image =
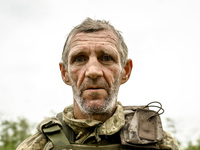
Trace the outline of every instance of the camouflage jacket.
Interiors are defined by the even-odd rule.
[[[75,138],[75,144],[107,144],[120,143],[119,130],[124,126],[125,122],[124,113],[123,108],[119,102],[117,109],[113,116],[106,121],[107,122],[101,123],[100,121],[94,120],[75,119],[73,111],[73,106],[66,107],[63,112],[63,119],[66,124],[72,128],[75,133],[76,137]],[[51,141],[47,139],[47,138],[42,131],[41,126],[49,119],[54,122],[61,125],[60,121],[57,118],[53,117],[52,118],[48,118],[46,119],[37,126],[38,132],[28,138],[17,147],[17,150],[50,150],[54,147]],[[171,135],[166,132],[164,132],[164,139],[160,142],[159,143],[159,149],[179,150],[179,148],[177,142],[173,139]]]

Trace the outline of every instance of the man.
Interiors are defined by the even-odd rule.
[[[167,133],[162,130],[162,127],[158,117],[158,112],[154,112],[147,110],[143,107],[134,109],[131,107],[125,114],[125,109],[117,99],[118,92],[120,85],[129,80],[132,68],[132,59],[127,59],[128,51],[127,47],[119,31],[118,31],[106,21],[94,20],[87,18],[84,22],[74,28],[70,33],[65,43],[62,56],[62,62],[59,64],[62,78],[66,84],[72,86],[74,100],[73,105],[66,107],[62,113],[57,116],[57,118],[48,118],[38,125],[38,133],[25,140],[22,144],[18,146],[17,150],[34,150],[67,149],[151,149],[168,149],[177,150],[179,149],[176,141]],[[136,129],[133,133],[132,126],[137,123],[139,124],[135,126]],[[137,118],[136,114],[141,115],[141,116]],[[130,115],[132,123],[129,122]],[[131,111],[135,113],[126,113]],[[144,120],[145,117],[149,119]],[[131,135],[130,137],[126,135]]]

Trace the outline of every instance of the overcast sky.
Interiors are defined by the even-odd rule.
[[[121,31],[129,49],[129,56],[133,61],[133,70],[130,80],[125,84],[121,86],[118,99],[124,105],[143,105],[153,101],[161,101],[166,112],[161,116],[165,125],[165,118],[169,117],[175,120],[179,139],[185,142],[189,140],[194,140],[200,137],[200,111],[199,107],[200,101],[200,21],[200,1],[196,0],[134,0],[75,0],[71,1],[67,0],[0,0],[0,118],[17,119],[17,116],[22,116],[27,118],[33,122],[39,123],[44,117],[51,116],[53,112],[60,112],[67,106],[72,104],[73,100],[71,87],[64,84],[61,79],[58,64],[60,61],[62,50],[66,37],[72,28],[81,22],[87,17],[109,20],[117,29]]]

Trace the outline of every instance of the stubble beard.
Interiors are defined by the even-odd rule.
[[[111,114],[115,106],[117,99],[120,83],[120,77],[115,81],[112,87],[109,87],[108,83],[106,82],[99,81],[91,79],[88,81],[82,84],[79,89],[77,87],[74,81],[70,78],[72,85],[73,92],[73,96],[81,111],[83,113],[87,115],[104,114]],[[87,104],[87,102],[82,96],[82,94],[85,88],[92,85],[93,83],[93,85],[97,84],[99,86],[104,87],[108,94],[108,96],[104,99],[104,103],[101,105],[93,105],[91,108],[91,106]]]

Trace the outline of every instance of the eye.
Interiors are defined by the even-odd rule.
[[[80,63],[85,62],[87,59],[87,57],[83,55],[79,55],[81,56],[78,56],[73,59],[73,62]]]
[[[101,63],[109,64],[115,60],[112,58],[113,57],[107,54],[103,54],[103,55],[99,57],[99,61],[103,62]]]
[[[102,56],[102,61],[112,61],[113,60],[111,56],[106,54]]]

